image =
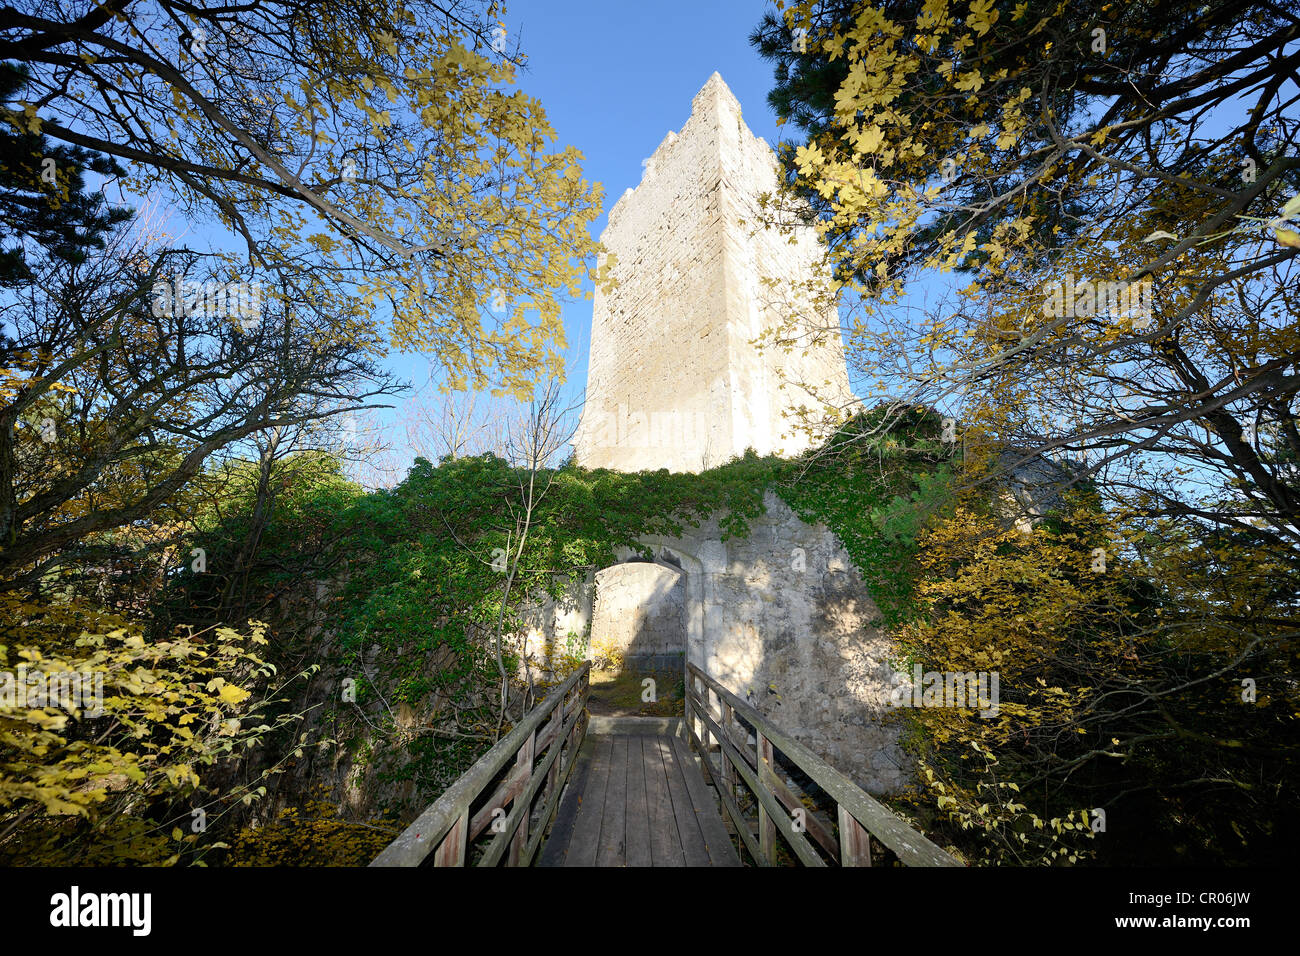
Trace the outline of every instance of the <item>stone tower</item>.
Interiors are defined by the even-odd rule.
[[[774,152],[743,123],[739,103],[716,71],[694,98],[691,116],[679,134],[669,133],[646,162],[640,185],[627,191],[611,209],[601,240],[617,261],[612,273],[619,285],[608,295],[595,291],[586,401],[574,445],[579,465],[627,471],[664,469],[695,472],[718,465],[752,447],[760,454],[796,455],[818,440],[798,424],[800,406],[820,412],[823,405],[805,387],[812,384],[821,399],[846,408],[852,401],[835,307],[818,310],[806,301],[791,301],[790,280],[812,279],[821,251],[814,229],[792,236],[758,226],[758,196],[777,189],[777,162]],[[754,340],[789,316],[798,317],[792,347],[755,347]],[[778,288],[765,288],[763,278],[779,280]]]

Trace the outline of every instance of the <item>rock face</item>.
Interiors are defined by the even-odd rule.
[[[752,448],[760,454],[796,455],[817,441],[819,436],[798,425],[800,407],[820,411],[823,406],[804,386],[816,387],[819,398],[844,406],[852,401],[835,307],[817,307],[807,292],[793,292],[790,283],[815,278],[821,250],[814,230],[804,227],[795,236],[758,227],[758,195],[777,189],[774,152],[743,124],[739,103],[716,72],[694,98],[691,116],[679,134],[669,133],[645,164],[642,182],[614,205],[601,240],[616,257],[614,291],[595,293],[586,403],[575,444],[577,463],[592,468],[699,472]],[[753,340],[784,325],[783,346],[756,347]],[[764,286],[763,279],[781,279],[778,287]]]

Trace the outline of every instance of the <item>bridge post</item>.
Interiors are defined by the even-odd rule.
[[[728,795],[735,800],[737,774],[727,754],[727,749],[720,744],[720,757],[721,771],[719,785],[725,787]],[[732,706],[724,700],[720,700],[720,707],[721,713],[720,728],[724,737],[731,736],[734,720],[734,714]]]
[[[530,807],[523,807],[520,819],[511,840],[507,866],[518,866],[521,853],[527,842],[530,818]],[[530,776],[535,756],[536,733],[535,729],[527,738],[519,750],[516,759],[516,766],[523,775],[524,782]],[[524,792],[515,797],[515,801],[531,800]]]
[[[755,797],[758,802],[759,822],[759,845],[762,862],[772,866],[775,862],[774,852],[776,832],[776,824],[768,812],[760,795],[755,792]],[[759,786],[770,793],[769,780],[775,773],[773,766],[773,749],[770,742],[762,731],[755,726],[756,737],[757,771],[756,777]]]
[[[868,867],[872,866],[869,833],[841,803],[838,807],[840,845],[840,862],[842,867]]]
[[[566,739],[561,736],[562,732],[567,702],[567,695],[559,701],[553,714],[551,723],[554,727],[554,740],[552,744],[556,749],[557,756],[548,772],[542,802],[543,807],[547,805],[556,785],[560,771]],[[542,826],[546,825],[548,821],[542,821]]]
[[[712,783],[712,769],[710,763],[710,758],[712,747],[712,737],[711,730],[701,714],[695,714],[690,717],[691,721],[691,729],[699,741],[701,749],[700,758],[706,782]],[[688,680],[694,682],[696,678],[688,674]],[[687,693],[688,707],[692,695]]]
[[[459,816],[456,822],[440,844],[434,854],[434,867],[459,867],[464,866],[465,859],[469,818],[467,807]]]

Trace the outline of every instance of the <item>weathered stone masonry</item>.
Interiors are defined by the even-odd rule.
[[[615,257],[616,288],[607,295],[598,289],[594,301],[586,404],[575,446],[580,465],[628,470],[699,471],[722,463],[751,447],[761,454],[798,454],[815,441],[791,416],[800,406],[817,406],[805,385],[843,406],[852,400],[834,308],[819,310],[785,286],[812,277],[821,252],[814,229],[792,236],[756,227],[758,195],[777,189],[776,157],[770,148],[744,125],[737,100],[716,72],[695,97],[691,116],[678,135],[670,132],[646,162],[642,182],[616,202],[600,240]],[[795,315],[801,348],[756,348],[754,339]],[[761,287],[760,278],[783,280],[780,293]]]
[[[793,237],[754,228],[757,196],[776,189],[776,161],[771,149],[744,126],[738,103],[716,72],[695,98],[691,116],[679,134],[669,133],[647,162],[642,182],[616,202],[601,240],[616,257],[616,290],[595,296],[586,406],[575,445],[579,464],[623,470],[701,471],[753,448],[761,454],[797,455],[818,439],[795,428],[790,412],[813,403],[798,383],[811,383],[846,406],[852,401],[835,310],[772,300],[761,278],[793,281],[813,276],[821,253],[813,230]],[[620,646],[629,661],[657,665],[688,657],[869,790],[879,793],[899,788],[910,775],[889,705],[891,642],[880,629],[878,611],[847,553],[828,527],[805,523],[771,492],[746,538],[723,540],[718,515],[678,538],[643,537],[655,563],[633,559],[597,572],[575,586],[571,599],[545,609],[531,642],[536,649],[562,647],[566,635],[587,630],[592,641]],[[793,314],[806,336],[801,350],[757,349],[754,340]]]

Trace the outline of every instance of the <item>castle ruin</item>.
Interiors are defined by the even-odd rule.
[[[575,446],[578,463],[589,468],[699,472],[752,449],[761,454],[796,455],[820,441],[818,430],[800,428],[800,405],[821,414],[825,399],[845,411],[852,404],[836,308],[788,301],[762,281],[769,277],[794,286],[815,280],[821,252],[815,230],[764,230],[755,222],[759,194],[777,189],[775,155],[743,125],[737,100],[715,72],[695,98],[691,116],[679,134],[669,133],[646,163],[642,183],[616,202],[601,240],[616,257],[617,289],[595,297],[587,399]],[[651,561],[627,549],[614,566],[593,570],[563,602],[547,602],[528,638],[541,657],[580,633],[637,668],[677,670],[688,659],[770,716],[797,738],[873,793],[891,792],[904,784],[911,773],[888,702],[895,681],[894,650],[869,591],[847,552],[829,528],[804,521],[771,491],[745,538],[724,538],[718,514],[675,537],[641,536]],[[754,341],[771,330],[794,328],[795,346],[758,348]]]
[[[642,183],[626,192],[612,208],[601,241],[615,257],[613,291],[595,293],[586,400],[575,444],[577,463],[590,468],[700,472],[753,449],[760,455],[794,456],[820,441],[826,404],[846,409],[852,402],[835,306],[818,307],[803,287],[817,278],[822,251],[814,228],[802,226],[790,233],[758,224],[758,196],[777,190],[777,161],[772,149],[744,125],[739,103],[716,71],[694,98],[691,116],[678,134],[670,132],[645,162]],[[782,343],[755,344],[780,329]]]

